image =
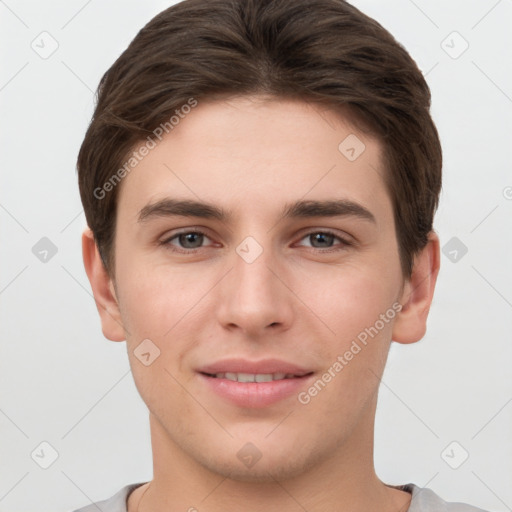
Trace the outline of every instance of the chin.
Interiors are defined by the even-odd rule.
[[[241,464],[234,464],[230,462],[223,464],[215,463],[207,466],[208,470],[221,476],[237,482],[256,483],[264,483],[273,484],[277,481],[281,481],[294,478],[304,473],[307,463],[304,462],[292,461],[288,458],[281,461],[263,461],[263,456],[253,467],[249,468],[241,467]]]
[[[241,448],[224,450],[217,456],[214,451],[210,451],[207,457],[202,453],[190,453],[196,460],[200,464],[209,471],[218,475],[238,482],[275,484],[276,481],[282,481],[295,478],[302,475],[310,469],[322,458],[322,454],[314,451],[308,452],[304,444],[300,448],[295,446],[268,447],[258,450],[252,444]],[[259,457],[252,465],[244,463],[243,456],[252,452]]]

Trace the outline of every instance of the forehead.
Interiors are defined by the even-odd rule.
[[[120,208],[132,217],[147,204],[168,197],[198,199],[217,204],[228,210],[236,209],[249,215],[258,215],[299,199],[344,198],[371,206],[376,217],[389,216],[391,212],[391,203],[384,185],[381,142],[357,128],[341,110],[335,111],[321,105],[293,99],[281,99],[253,96],[199,102],[188,114],[180,116],[178,122],[157,143],[123,180],[119,200]]]

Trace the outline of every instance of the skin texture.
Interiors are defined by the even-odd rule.
[[[257,96],[200,102],[121,182],[115,241],[115,276],[106,275],[89,229],[83,233],[83,257],[106,337],[113,341],[125,341],[136,386],[149,411],[154,467],[153,480],[130,495],[129,511],[197,510],[212,512],[231,510],[258,511],[407,511],[411,495],[383,484],[374,473],[373,438],[377,393],[391,341],[408,344],[422,339],[439,269],[439,239],[433,231],[425,249],[416,257],[413,275],[405,281],[401,273],[391,201],[384,187],[380,142],[357,129],[341,113],[302,101]],[[308,404],[301,404],[295,395],[265,408],[252,409],[234,406],[210,391],[197,375],[196,368],[230,356],[254,360],[275,357],[306,367],[320,377],[367,327],[371,326],[397,302],[403,307]],[[349,199],[372,211],[376,223],[353,216],[283,219],[283,205],[299,200],[322,200]],[[144,206],[167,197],[209,202],[233,213],[228,221],[195,217],[161,216],[138,222],[139,212]],[[339,143],[353,133],[366,145],[358,159],[350,162],[338,149]],[[147,338],[160,349],[160,355],[148,367],[141,363],[133,351]],[[264,251],[249,264],[235,250],[247,236],[252,236]],[[248,441],[257,447],[262,458],[249,469],[236,455]],[[207,235],[200,241],[185,242],[171,236],[195,227]],[[352,244],[346,245],[336,237],[319,244],[314,234],[326,229]]]

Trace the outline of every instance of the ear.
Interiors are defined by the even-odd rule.
[[[416,255],[411,276],[405,283],[403,291],[399,299],[402,309],[395,318],[392,334],[392,340],[404,344],[417,342],[422,339],[426,331],[426,323],[440,266],[440,250],[439,237],[435,232],[431,231],[428,238],[428,243],[421,252]]]
[[[90,282],[96,304],[101,320],[103,333],[106,338],[112,341],[124,341],[126,338],[119,307],[112,279],[109,276],[104,266],[97,247],[92,231],[87,227],[82,234],[82,252],[85,269]]]

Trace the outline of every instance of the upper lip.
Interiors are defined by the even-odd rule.
[[[292,363],[276,359],[267,359],[255,361],[237,358],[230,358],[217,361],[213,363],[203,366],[196,371],[209,374],[228,373],[270,374],[278,373],[291,374],[299,376],[305,375],[313,371]]]

